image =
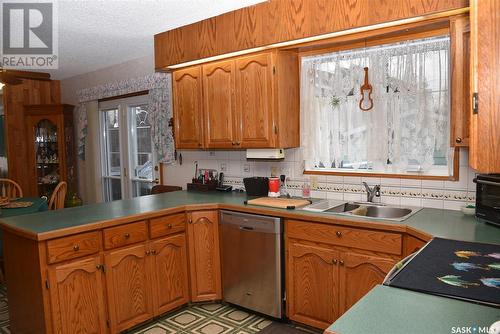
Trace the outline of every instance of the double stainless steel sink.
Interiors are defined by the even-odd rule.
[[[314,212],[319,212],[344,215],[353,216],[360,216],[375,219],[380,219],[398,221],[403,221],[417,212],[422,208],[414,207],[402,207],[387,205],[381,203],[363,202],[352,202],[333,200],[320,200],[322,201],[315,202],[303,208],[303,210]]]

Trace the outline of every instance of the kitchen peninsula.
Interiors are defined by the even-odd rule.
[[[245,195],[234,193],[198,193],[182,191],[48,212],[2,219],[2,226],[5,236],[5,259],[12,330],[17,333],[69,333],[75,328],[84,328],[89,332],[109,329],[114,334],[192,301],[218,300],[222,299],[218,237],[218,213],[220,209],[268,215],[284,218],[286,247],[310,247],[312,252],[317,244],[327,251],[330,244],[342,250],[347,262],[354,254],[368,266],[376,263],[378,284],[393,264],[422,245],[433,236],[479,242],[500,244],[498,228],[480,222],[459,212],[425,208],[405,221],[373,220],[294,210],[276,209],[244,205]],[[288,295],[287,316],[293,320],[326,329],[329,317],[312,319],[302,313],[300,303],[292,304],[304,295]],[[343,307],[347,308],[361,297],[351,293],[355,287],[348,287],[340,295],[346,294]],[[287,284],[303,284],[298,280],[290,283],[291,248],[286,248],[287,263],[286,276]],[[156,278],[161,275],[171,284],[160,284]],[[361,291],[372,289],[371,285],[361,287]],[[170,263],[166,272],[163,263]],[[321,270],[333,268],[322,265]],[[134,307],[123,307],[132,303]]]

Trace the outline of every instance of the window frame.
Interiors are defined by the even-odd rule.
[[[462,54],[464,50],[456,49],[463,44],[454,42],[458,37],[451,33],[451,22],[456,16],[447,18],[444,22],[426,22],[412,25],[407,28],[398,27],[390,29],[383,29],[379,32],[357,33],[332,39],[328,41],[328,45],[320,44],[309,45],[303,49],[299,49],[299,74],[302,70],[302,58],[317,55],[386,44],[438,36],[443,35],[450,35],[450,128],[450,136],[454,130],[454,123],[457,118],[456,114],[461,111],[454,107],[453,102],[454,89],[451,84],[453,81],[453,73],[456,73],[455,67],[464,64],[455,64],[454,54]],[[450,143],[450,148],[454,151],[454,155],[451,175],[430,175],[415,173],[386,173],[362,171],[310,170],[303,168],[303,175],[320,175],[345,176],[392,178],[430,180],[440,180],[457,181],[459,177],[460,148]]]

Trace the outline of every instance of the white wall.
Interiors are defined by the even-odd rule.
[[[245,151],[197,151],[179,150],[178,155],[182,154],[183,162],[182,166],[178,163],[164,168],[164,184],[181,186],[185,189],[187,184],[194,175],[195,166],[193,161],[198,161],[200,168],[208,168],[222,170],[226,176],[226,183],[238,187],[243,187],[242,178],[252,176],[270,176],[273,168],[280,174],[285,174],[290,177],[289,185],[291,194],[299,196],[305,180],[309,181],[313,190],[311,196],[317,198],[328,198],[346,200],[366,200],[364,188],[360,185],[362,181],[366,181],[369,185],[381,184],[381,201],[388,204],[418,206],[459,210],[461,206],[475,202],[475,185],[472,181],[475,176],[474,170],[468,168],[468,150],[461,150],[460,155],[459,181],[439,181],[390,178],[345,177],[341,176],[312,176],[303,174],[303,162],[301,148],[285,150],[285,160],[281,162],[263,162],[247,161],[245,157]]]
[[[61,88],[62,102],[74,105],[78,105],[77,91],[85,88],[89,88],[102,85],[109,83],[145,76],[154,72],[154,58],[152,54],[148,56],[126,62],[116,65],[73,77],[61,80]],[[78,181],[78,194],[86,204],[102,200],[101,188],[95,181],[97,174],[95,168],[99,163],[100,157],[97,145],[98,141],[98,119],[97,115],[88,115],[88,125],[89,127],[87,139],[87,155],[93,155],[92,159],[88,157],[85,162],[77,158]],[[98,109],[96,104],[91,110],[97,114]],[[77,114],[73,118],[77,120]],[[78,134],[74,137],[78,139]]]
[[[147,56],[95,71],[84,74],[61,80],[61,88],[62,102],[75,105],[78,103],[76,92],[81,89],[94,87],[108,83],[130,79],[138,77],[142,77],[149,74],[154,73],[154,57],[152,54]]]

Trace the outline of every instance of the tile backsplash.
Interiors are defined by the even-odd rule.
[[[182,150],[178,151],[178,155],[182,155],[183,165],[178,163],[165,167],[163,176],[166,184],[183,186],[184,188],[194,175],[194,162],[198,160],[199,168],[211,168],[225,173],[225,183],[237,187],[243,187],[242,178],[252,176],[266,176],[284,174],[288,177],[288,188],[291,195],[300,196],[302,187],[305,181],[309,181],[311,188],[311,196],[317,198],[327,198],[345,200],[366,200],[366,193],[362,185],[363,180],[370,185],[381,184],[381,196],[375,200],[388,204],[438,208],[457,210],[462,206],[475,202],[475,185],[472,180],[475,176],[475,171],[468,167],[468,150],[462,149],[460,153],[459,181],[443,181],[388,178],[314,175],[304,175],[302,153],[300,148],[285,150],[285,160],[277,162],[265,161],[246,161],[246,151],[194,151]]]

